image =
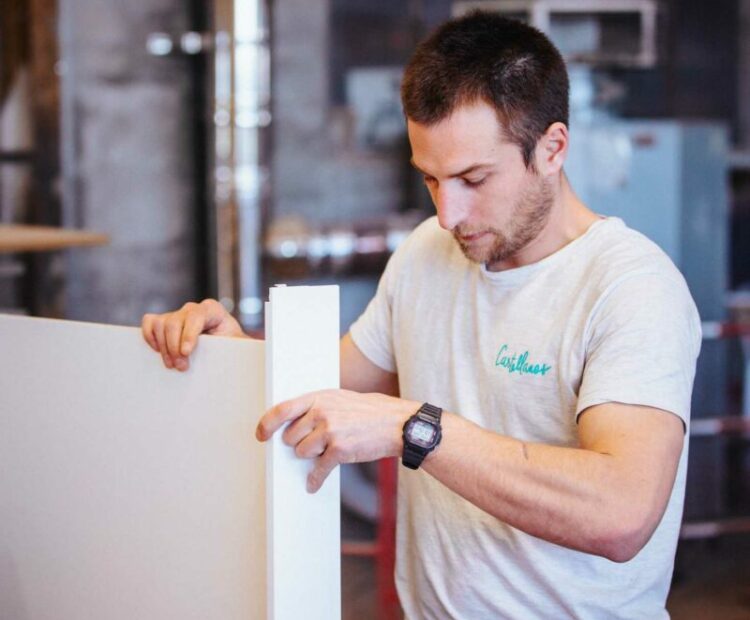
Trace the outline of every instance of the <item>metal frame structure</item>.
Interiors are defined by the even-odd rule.
[[[640,40],[641,44],[639,52],[631,57],[609,57],[578,59],[571,60],[583,60],[588,64],[603,64],[647,68],[655,66],[657,58],[656,35],[657,3],[653,0],[459,0],[453,3],[453,16],[460,16],[476,9],[487,10],[507,14],[527,13],[531,25],[546,33],[550,33],[552,18],[555,14],[578,15],[587,15],[621,13],[636,13],[640,19],[641,32]]]

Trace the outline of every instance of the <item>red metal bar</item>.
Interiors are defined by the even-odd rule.
[[[750,418],[742,416],[724,416],[726,417],[700,418],[691,421],[690,426],[690,435],[696,437],[706,436],[729,435],[750,437]]]
[[[401,612],[394,580],[395,560],[396,500],[398,459],[392,458],[378,461],[378,481],[379,519],[377,535],[378,554],[376,559],[377,582],[379,606],[379,617],[383,620],[395,620],[401,617]]]
[[[750,336],[750,323],[741,322],[704,321],[702,324],[703,340],[709,340],[739,337],[746,337]]]
[[[373,557],[375,561],[378,614],[379,620],[400,620],[402,615],[394,580],[395,558],[396,497],[398,459],[383,459],[377,463],[378,509],[378,520],[375,541],[342,541],[342,555]]]

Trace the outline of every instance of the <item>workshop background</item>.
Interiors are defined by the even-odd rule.
[[[169,311],[190,300],[216,296],[249,330],[261,334],[264,291],[272,284],[340,283],[342,332],[365,308],[391,251],[432,209],[420,176],[412,170],[398,91],[402,69],[417,41],[444,19],[479,6],[526,20],[546,31],[565,54],[571,74],[571,153],[566,169],[575,189],[594,211],[620,216],[659,243],[684,273],[704,321],[704,340],[695,385],[686,507],[669,608],[674,619],[750,617],[750,317],[750,0],[687,3],[674,0],[587,0],[575,3],[551,0],[152,0],[142,3],[119,0],[3,0],[0,6],[0,311],[138,326],[143,313]],[[348,466],[342,472],[344,618],[398,618],[392,580],[395,464]]]

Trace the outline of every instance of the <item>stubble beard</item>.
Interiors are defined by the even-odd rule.
[[[507,260],[516,254],[539,236],[548,221],[554,199],[551,189],[544,180],[538,178],[538,181],[525,190],[516,203],[513,209],[508,229],[504,231],[499,229],[490,227],[482,231],[490,234],[493,238],[489,246],[475,248],[468,244],[461,241],[460,236],[467,234],[459,228],[453,231],[454,237],[466,257],[473,262],[483,263],[489,266]]]

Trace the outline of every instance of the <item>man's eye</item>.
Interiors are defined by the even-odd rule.
[[[470,187],[479,187],[485,182],[486,178],[474,179],[464,178],[462,179],[464,183],[464,184]]]
[[[425,184],[430,185],[436,182],[436,179],[433,177],[426,175],[425,174],[423,178]]]

